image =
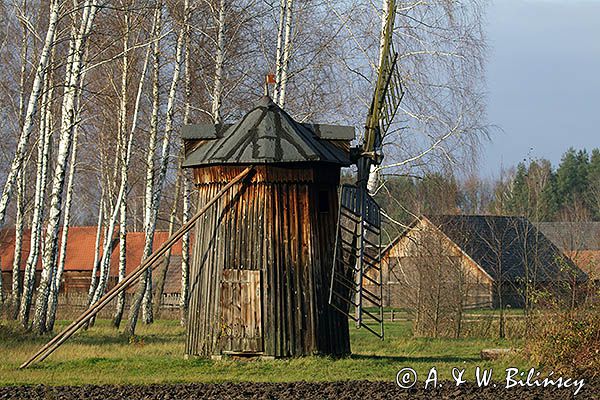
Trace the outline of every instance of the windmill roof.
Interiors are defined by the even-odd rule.
[[[318,129],[319,125],[310,125],[297,122],[266,95],[238,122],[230,126],[221,125],[206,126],[195,135],[187,129],[183,133],[184,139],[202,140],[187,153],[183,165],[185,167],[220,164],[255,164],[278,163],[298,163],[307,162],[328,163],[346,166],[351,164],[348,152],[332,143],[335,139],[349,141],[348,129]]]

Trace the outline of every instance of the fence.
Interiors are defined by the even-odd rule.
[[[88,296],[87,292],[64,292],[59,294],[58,300],[57,319],[71,319],[83,313],[88,307]],[[180,317],[179,312],[179,301],[180,297],[179,293],[167,293],[162,296],[160,307],[160,318],[169,319],[177,319]],[[112,318],[116,308],[117,299],[113,299],[99,314],[99,318]],[[132,299],[134,295],[133,293],[125,293],[125,316],[127,313]],[[9,297],[9,293],[5,293],[5,306],[8,306]],[[31,303],[35,305],[35,292]]]

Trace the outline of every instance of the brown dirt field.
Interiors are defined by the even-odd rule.
[[[42,386],[18,386],[0,388],[0,399],[83,399],[87,400],[128,399],[284,399],[333,399],[337,400],[356,399],[452,399],[489,400],[514,399],[524,400],[573,399],[573,389],[541,388],[478,388],[472,385],[457,388],[450,382],[442,382],[442,389],[425,390],[421,388],[404,390],[390,382],[347,381],[315,383],[302,382],[286,383],[241,383],[154,385],[140,386],[72,386],[64,387]],[[600,399],[598,386],[585,385],[575,398],[582,399]]]

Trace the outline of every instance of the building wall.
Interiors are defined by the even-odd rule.
[[[493,301],[492,288],[492,279],[455,245],[450,241],[436,228],[423,219],[383,255],[382,264],[384,306],[408,309],[415,309],[432,296],[444,298],[455,303],[459,301],[464,308],[485,307],[490,307]]]
[[[68,270],[63,272],[63,281],[60,288],[60,293],[88,293],[91,278],[91,271],[87,270]],[[181,255],[172,255],[170,261],[163,294],[175,295],[180,293],[181,289]],[[12,271],[2,271],[2,281],[4,293],[8,296],[12,289]],[[114,287],[118,282],[118,277],[111,275],[108,280],[108,289]],[[40,280],[41,271],[36,271],[36,287]],[[126,291],[131,293],[135,292],[137,286],[133,285]],[[156,279],[156,273],[153,278]]]
[[[339,168],[316,167],[280,168],[272,166],[259,166],[249,182],[235,187],[218,201],[197,224],[190,276],[190,300],[186,347],[186,354],[204,356],[243,351],[278,357],[309,355],[315,353],[338,355],[350,353],[348,319],[327,304],[337,216],[337,186],[339,182]],[[242,167],[208,167],[195,170],[199,204],[206,204],[225,184],[242,171]]]

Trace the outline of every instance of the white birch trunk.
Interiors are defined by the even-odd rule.
[[[293,8],[293,0],[286,0],[286,10],[285,33],[282,65],[280,87],[278,95],[277,104],[283,109],[285,102],[285,98],[288,80],[288,72],[291,53],[291,40],[292,30]]]
[[[153,104],[152,125],[154,144],[152,149],[152,153],[148,152],[148,162],[152,156],[152,163],[148,165],[145,198],[145,215],[144,220],[145,242],[142,260],[146,259],[152,252],[154,235],[156,220],[154,217],[153,209],[155,205],[154,200],[154,192],[159,181],[156,175],[154,160],[158,135],[158,119],[160,108],[159,86],[160,76],[160,44],[157,39],[155,51],[155,78],[153,90]],[[152,271],[148,269],[144,275],[145,282],[140,286],[142,315],[144,323],[149,324],[153,322],[152,305]],[[157,37],[159,37],[162,27],[162,4],[159,12],[160,21],[157,25]],[[138,295],[134,301],[139,315]],[[133,326],[133,332],[136,326]]]
[[[128,100],[127,93],[128,61],[129,41],[129,15],[127,11],[124,16],[125,28],[125,32],[123,40],[123,59],[121,81],[120,106],[119,115],[119,136],[121,143],[121,153],[120,157],[121,165],[121,185],[125,188],[125,193],[119,205],[120,210],[119,223],[119,257],[118,280],[119,284],[125,278],[126,272],[126,247],[127,225],[127,200],[128,170],[128,159],[127,150],[128,146],[127,135],[127,104]],[[125,303],[125,292],[121,292],[118,297],[113,322],[113,324],[117,329],[120,325]]]
[[[44,333],[46,329],[46,319],[50,286],[53,279],[53,273],[57,255],[58,245],[58,235],[62,206],[62,197],[64,186],[67,159],[71,148],[76,122],[76,99],[81,91],[82,83],[81,75],[84,62],[85,46],[87,39],[92,27],[97,8],[96,0],[87,0],[84,5],[82,18],[78,33],[73,43],[73,53],[71,57],[71,62],[67,64],[67,68],[61,113],[61,127],[50,200],[50,209],[44,247],[43,267],[37,294],[33,328],[39,333]]]
[[[20,92],[19,93],[19,126],[22,132],[25,115],[25,87],[27,72],[27,64],[29,33],[28,35],[29,30],[25,21],[21,21],[21,25],[22,35],[20,57],[21,65],[19,87]],[[23,0],[21,4],[20,11],[23,15],[27,15],[27,0]]]
[[[119,257],[118,280],[119,283],[126,277],[126,262],[127,261],[126,254],[127,232],[127,203],[124,197],[120,205],[119,237]],[[122,320],[125,304],[125,293],[124,291],[119,294],[116,305],[115,313],[113,319],[113,326],[118,329]]]
[[[123,208],[126,201],[126,194],[128,174],[127,173],[131,157],[133,139],[139,107],[139,100],[141,96],[141,86],[146,72],[142,72],[142,78],[140,82],[140,88],[136,102],[134,117],[134,121],[128,138],[122,130],[123,137],[121,138],[120,153],[115,157],[121,160],[121,177],[118,194],[113,211],[108,224],[101,262],[100,263],[100,276],[91,304],[97,302],[105,292],[110,271],[110,260],[113,248],[113,242],[112,238],[117,220],[117,216],[121,215],[120,222],[120,231],[122,232],[121,227],[126,225],[126,220],[123,219],[127,212]],[[120,267],[119,275],[124,277],[125,271],[125,261],[124,254],[120,254],[120,259],[123,263]],[[121,246],[125,246],[119,233],[119,242]],[[145,62],[143,71],[147,70]],[[126,108],[124,116],[126,117]]]
[[[67,184],[63,223],[63,227],[61,235],[59,258],[54,277],[50,291],[48,305],[49,303],[46,320],[46,332],[53,332],[56,315],[60,287],[65,264],[68,235],[70,221],[73,192],[73,187],[77,156],[77,149],[78,131],[77,127],[74,134]]]
[[[215,124],[221,123],[221,113],[220,113],[222,101],[223,87],[223,68],[225,57],[225,0],[220,0],[219,6],[218,23],[217,45],[215,61],[215,71],[213,92],[212,99],[212,111],[211,113]]]
[[[52,0],[50,4],[49,17],[49,23],[31,91],[25,115],[21,132],[17,145],[14,158],[10,167],[0,200],[0,226],[3,225],[9,200],[18,172],[22,167],[28,142],[35,123],[35,116],[37,112],[38,102],[48,69],[48,63],[53,45],[58,20],[59,6],[59,0]]]
[[[89,299],[90,305],[96,301],[105,293],[110,264],[110,257],[113,247],[112,235],[118,212],[119,218],[119,243],[120,247],[119,266],[119,281],[124,279],[126,264],[125,250],[126,246],[126,238],[123,234],[126,229],[126,197],[128,177],[128,171],[131,155],[134,131],[136,131],[140,105],[150,52],[148,48],[145,58],[138,87],[131,128],[128,139],[125,134],[126,130],[126,79],[128,67],[124,66],[122,78],[122,92],[121,96],[120,127],[121,153],[116,156],[121,159],[121,178],[118,197],[115,203],[115,209],[107,226],[103,248],[103,257],[99,262],[99,242],[97,237],[94,271],[92,277],[94,283],[90,286]],[[112,323],[118,328],[122,317],[125,298],[124,294],[118,299],[116,312]],[[98,266],[100,270],[100,279],[96,278]],[[124,44],[124,48],[128,48],[128,44]],[[103,218],[99,216],[99,224]],[[125,56],[129,51],[124,51]],[[129,40],[125,38],[124,43]]]
[[[177,87],[180,74],[185,32],[183,27],[179,33],[177,39],[175,63],[170,87],[167,102],[165,121],[165,131],[162,142],[161,155],[159,161],[159,170],[155,182],[150,190],[146,192],[149,197],[150,203],[146,205],[146,214],[145,225],[146,241],[144,249],[144,259],[150,256],[152,252],[152,246],[161,196],[169,161],[170,145],[173,128]],[[148,270],[145,283],[140,285],[139,289],[134,298],[131,309],[128,327],[128,331],[130,335],[134,335],[141,301],[142,305],[144,323],[151,323],[153,319],[152,310],[152,272]],[[188,10],[183,10],[186,14]]]
[[[171,249],[169,249],[163,257],[163,261],[157,272],[155,296],[154,299],[154,311],[157,318],[160,316],[160,308],[169,266],[171,257]],[[182,172],[181,163],[179,163],[179,169],[176,180],[175,185],[174,197],[170,215],[169,218],[169,222],[168,233],[169,237],[174,234],[175,223],[177,212],[177,202],[179,201],[182,176]],[[182,153],[178,159],[183,160],[183,155]]]
[[[159,169],[152,195],[151,217],[150,224],[151,233],[149,242],[145,248],[144,258],[150,257],[152,250],[152,246],[158,212],[160,208],[161,197],[169,162],[170,148],[173,131],[176,97],[180,74],[184,40],[184,29],[181,29],[177,39],[175,63],[170,87],[167,102],[165,121],[165,131],[162,142],[161,155],[159,161]],[[152,271],[149,270],[146,288],[142,307],[144,322],[148,324],[153,322],[152,307]],[[145,240],[148,242],[148,235]]]
[[[17,320],[22,291],[21,270],[22,246],[24,219],[24,209],[25,189],[23,167],[19,169],[17,200],[16,208],[15,231],[15,247],[12,271],[11,306],[11,318]],[[19,85],[19,111],[18,109],[19,126],[22,131],[24,121],[25,105],[25,86],[27,70],[28,40],[28,28],[23,20],[21,24],[22,33],[20,57],[21,65]],[[21,4],[20,12],[25,16],[27,13],[27,0],[23,0]],[[38,163],[41,161],[38,157]]]
[[[100,274],[98,281],[91,303],[92,304],[96,303],[102,296],[105,293],[110,272],[110,260],[114,248],[113,237],[118,216],[120,212],[120,204],[124,195],[124,187],[121,187],[110,217],[106,231],[106,235],[102,252],[102,257],[99,263]]]
[[[189,260],[190,236],[188,230],[182,239],[181,281],[180,304],[180,322],[182,326],[185,326],[187,319],[188,302],[189,292]],[[190,33],[188,0],[185,0],[185,6],[187,10],[185,24],[185,36],[184,59],[185,68],[184,81],[184,92],[185,99],[183,120],[184,124],[189,124],[191,108],[191,82],[190,59],[190,42],[189,37]],[[182,224],[186,224],[190,217],[190,212],[189,187],[185,172],[182,170],[183,201]]]
[[[181,316],[180,321],[182,326],[186,325],[189,300],[189,278],[190,256],[190,236],[187,232],[182,239],[182,248],[181,271],[182,269],[181,283],[180,304]],[[182,224],[186,224],[189,220],[191,216],[190,213],[190,191],[186,176],[182,176],[183,194],[183,213]]]
[[[35,281],[35,271],[39,258],[41,242],[43,217],[45,208],[45,199],[48,176],[48,169],[50,153],[52,147],[51,142],[53,123],[51,107],[53,96],[53,83],[52,74],[47,74],[44,85],[44,91],[40,116],[40,126],[37,153],[36,180],[35,187],[33,212],[31,224],[29,253],[26,262],[23,279],[21,299],[19,306],[18,316],[23,327],[28,328],[29,324],[29,319]]]
[[[97,278],[98,268],[100,256],[100,245],[102,234],[103,219],[104,203],[104,189],[102,189],[99,205],[98,216],[98,221],[96,235],[94,255],[94,259],[90,281],[90,286],[88,290],[88,308],[91,304],[93,295],[97,286]],[[106,232],[104,236],[106,240]]]
[[[158,119],[160,108],[159,86],[160,72],[160,38],[162,27],[162,3],[159,3],[155,12],[153,58],[152,91],[153,106],[150,122],[150,135],[148,143],[146,178],[145,187],[144,221],[145,243],[143,255],[143,260],[148,252],[152,250],[152,239],[150,227],[152,200],[152,193],[154,186],[154,160],[156,151],[158,130]],[[147,271],[141,277],[134,297],[130,306],[127,330],[130,336],[134,335],[141,306],[147,287],[151,290],[151,274]]]
[[[23,170],[21,170],[17,179],[18,183],[17,192],[16,217],[15,222],[15,242],[12,270],[11,306],[12,310],[11,317],[17,320],[22,290],[21,273],[22,243],[24,223],[24,210],[25,186]]]
[[[283,58],[282,54],[283,52],[284,32],[285,26],[286,4],[287,0],[280,0],[280,8],[277,39],[276,61],[275,86],[273,96],[273,100],[276,104],[278,101],[279,90],[281,81],[281,76],[283,64]]]

